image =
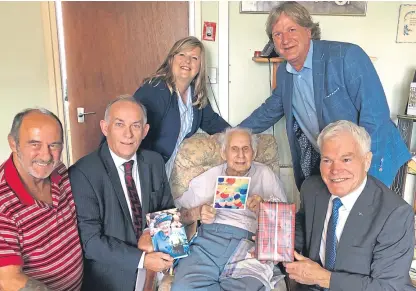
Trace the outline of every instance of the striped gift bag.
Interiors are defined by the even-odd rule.
[[[293,262],[294,260],[295,223],[295,204],[291,204],[279,202],[265,201],[260,204],[260,207],[258,221],[258,227],[256,239],[256,258],[261,261],[273,261],[275,264],[279,262]]]

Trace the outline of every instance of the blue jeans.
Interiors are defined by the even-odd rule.
[[[174,280],[170,291],[186,291],[190,290],[219,291],[221,290],[232,291],[236,290],[241,291],[258,291],[265,290],[264,285],[257,279],[250,277],[236,279],[232,278],[219,278],[228,260],[236,249],[241,239],[252,239],[252,233],[242,229],[228,225],[212,223],[214,224],[202,224],[198,231],[198,235],[190,247],[190,256],[180,259],[178,265],[175,270]]]

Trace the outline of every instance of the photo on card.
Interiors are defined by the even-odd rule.
[[[217,209],[243,210],[246,209],[246,203],[249,189],[250,181],[250,177],[219,176],[217,178],[214,199],[213,207]]]
[[[189,244],[184,227],[180,221],[180,213],[178,209],[175,208],[151,213],[146,215],[147,223],[151,233],[153,247],[155,252],[162,252],[168,254],[175,259],[176,259],[188,256],[189,250]]]

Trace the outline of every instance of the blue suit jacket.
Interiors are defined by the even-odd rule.
[[[410,154],[399,133],[395,124],[391,121],[389,109],[381,82],[369,57],[359,46],[347,43],[328,41],[314,41],[313,52],[313,64],[312,69],[313,75],[314,97],[320,131],[328,124],[339,120],[349,120],[365,128],[371,136],[372,143],[371,147],[373,158],[369,173],[387,185],[391,185],[395,175],[400,167],[411,158]],[[277,74],[277,86],[270,97],[245,120],[240,125],[245,127],[252,128],[255,133],[261,132],[273,125],[285,115],[286,119],[286,127],[292,158],[296,183],[299,190],[304,178],[300,165],[300,148],[293,131],[292,95],[293,91],[293,76],[286,71],[286,62],[279,66]]]
[[[146,82],[134,93],[134,98],[142,103],[146,107],[147,111],[148,123],[150,127],[148,134],[141,144],[141,148],[152,150],[157,152],[162,155],[163,159],[167,162],[173,152],[179,135],[180,127],[180,114],[178,104],[178,97],[176,92],[171,93],[164,81],[155,80],[151,83]],[[212,106],[208,103],[202,110],[193,105],[193,118],[192,129],[185,138],[190,137],[200,128],[209,134],[214,134],[222,131],[226,128],[230,126],[225,120],[212,110]],[[192,96],[194,87],[191,84]]]

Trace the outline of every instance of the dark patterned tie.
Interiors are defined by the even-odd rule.
[[[141,205],[137,191],[136,185],[133,179],[132,172],[134,162],[135,161],[131,160],[123,164],[125,172],[125,180],[127,188],[128,196],[129,196],[132,213],[133,219],[133,224],[135,231],[137,239],[141,236],[142,230],[142,209]]]
[[[305,179],[312,175],[316,175],[320,173],[319,169],[320,159],[320,155],[313,147],[311,143],[303,132],[295,118],[294,119],[293,128],[295,135],[300,147],[300,163],[301,169]]]
[[[326,243],[325,262],[325,268],[330,271],[333,271],[334,269],[336,258],[336,251],[337,243],[336,232],[336,228],[338,221],[339,213],[339,209],[343,204],[339,198],[335,198],[333,201],[332,214],[328,224]]]

